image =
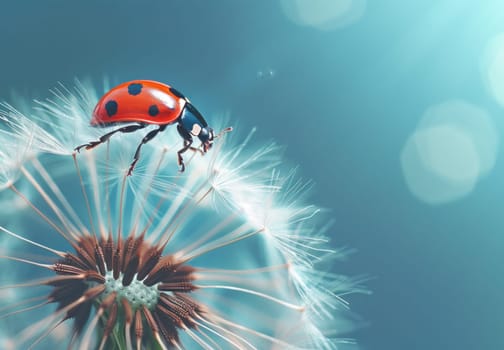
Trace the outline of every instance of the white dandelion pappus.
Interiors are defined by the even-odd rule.
[[[171,127],[164,134],[145,145],[133,176],[126,176],[140,134],[116,135],[108,142],[92,150],[76,154],[73,147],[95,138],[103,131],[88,127],[89,116],[98,98],[95,90],[80,83],[72,92],[60,86],[52,99],[37,103],[35,112],[20,111],[9,105],[3,105],[0,116],[5,125],[0,131],[0,177],[4,195],[10,192],[30,209],[19,213],[24,224],[0,223],[0,233],[22,243],[27,249],[3,252],[1,263],[20,266],[15,283],[2,280],[1,291],[15,291],[18,300],[0,305],[4,348],[36,347],[50,349],[66,331],[69,348],[126,349],[138,348],[181,349],[336,349],[343,340],[335,326],[344,318],[348,305],[342,296],[358,290],[358,281],[317,269],[331,263],[338,255],[328,244],[322,227],[316,228],[320,208],[304,205],[307,186],[295,180],[294,171],[282,176],[279,169],[282,165],[280,148],[272,143],[256,148],[252,145],[252,134],[240,140],[237,131],[216,141],[215,147],[205,156],[188,157],[186,173],[178,173],[176,154],[180,140]]]

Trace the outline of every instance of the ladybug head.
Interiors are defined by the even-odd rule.
[[[202,143],[204,152],[207,152],[212,146],[214,138],[214,134],[213,129],[209,127],[204,127],[206,128],[202,128],[200,133],[199,133],[198,137]]]
[[[210,149],[213,143],[214,135],[213,129],[209,127],[207,123],[203,117],[199,112],[191,103],[187,102],[180,118],[180,123],[187,133],[187,137],[192,136],[198,137],[202,144],[204,153],[205,152]]]

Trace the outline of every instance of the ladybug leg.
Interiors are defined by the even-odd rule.
[[[159,132],[164,131],[167,125],[161,125],[159,128],[151,131],[143,138],[141,142],[138,146],[135,153],[133,162],[131,164],[129,168],[128,173],[127,175],[130,176],[131,175],[134,168],[140,157],[140,155],[141,147],[148,142],[154,138]]]
[[[183,153],[189,149],[191,148],[192,140],[186,140],[188,139],[184,140],[184,147],[182,148],[177,152],[178,156],[178,163],[180,166],[180,172],[184,172],[185,170],[185,165],[182,157],[182,153]]]
[[[179,124],[177,126],[177,130],[184,140],[184,146],[177,152],[178,158],[178,163],[181,168],[180,167],[180,172],[184,172],[185,170],[185,165],[182,157],[182,153],[186,152],[189,148],[190,149],[193,142],[193,140],[190,134]]]
[[[189,147],[190,150],[194,152],[198,152],[202,155],[204,155],[205,154],[203,150],[201,148],[197,147]]]
[[[93,148],[100,144],[105,142],[114,134],[118,132],[126,133],[130,133],[135,131],[146,127],[146,125],[144,124],[139,124],[137,125],[130,125],[117,129],[105,134],[98,139],[100,140],[94,141],[90,141],[89,143],[85,144],[79,146],[74,149],[75,151],[80,152],[81,147],[82,148],[86,148],[86,150],[92,149]]]

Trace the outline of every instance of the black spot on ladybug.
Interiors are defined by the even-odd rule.
[[[110,100],[105,104],[105,108],[108,116],[111,117],[117,113],[118,105],[118,103],[114,100]]]
[[[172,87],[170,87],[170,91],[176,96],[180,98],[186,99],[185,98],[185,96],[180,92],[174,88]]]
[[[131,95],[135,96],[141,93],[143,86],[141,83],[131,83],[128,87],[128,93]]]
[[[153,117],[154,117],[159,114],[159,110],[157,106],[158,105],[151,105],[148,110],[149,115]]]

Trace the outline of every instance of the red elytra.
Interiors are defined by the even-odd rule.
[[[126,82],[113,88],[101,97],[94,110],[90,125],[97,126],[121,122],[140,122],[159,125],[174,123],[180,116],[184,108],[187,101],[182,94],[168,85],[159,82],[147,80],[140,80],[132,82]]]

